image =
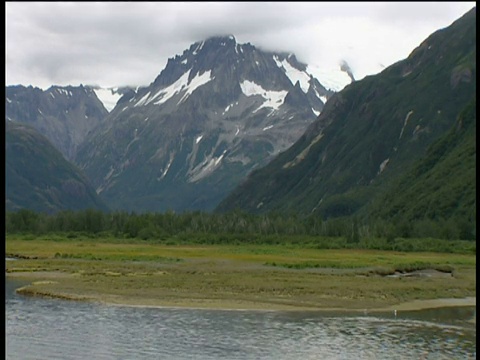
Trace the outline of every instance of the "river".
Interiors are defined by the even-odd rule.
[[[464,307],[417,311],[379,314],[317,312],[237,311],[111,306],[93,303],[26,297],[15,293],[14,289],[22,285],[20,281],[6,279],[6,356],[7,360],[52,359],[218,359],[356,359],[476,359],[476,325],[470,321],[474,315],[477,307]]]

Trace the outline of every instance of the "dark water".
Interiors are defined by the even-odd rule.
[[[10,360],[51,359],[276,359],[476,359],[476,326],[468,321],[474,316],[475,308],[469,307],[441,309],[393,314],[372,315],[317,313],[235,311],[122,307],[57,300],[24,297],[15,293],[14,289],[23,284],[10,280],[6,280],[6,358]]]

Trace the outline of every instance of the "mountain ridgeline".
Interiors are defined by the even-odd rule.
[[[222,36],[195,43],[181,54],[169,59],[163,71],[150,85],[124,95],[106,118],[80,146],[75,161],[91,180],[100,196],[114,209],[132,211],[160,211],[211,210],[254,169],[263,166],[295,142],[323,109],[324,104],[333,93],[307,72],[307,66],[299,62],[293,54],[267,52],[259,50],[250,44],[238,44],[233,36]]]
[[[379,218],[397,221],[444,220],[453,216],[463,220],[470,232],[474,231],[476,197],[475,193],[476,67],[476,14],[474,8],[448,27],[435,32],[424,41],[404,60],[398,62],[378,74],[353,83],[331,97],[317,119],[292,147],[279,155],[265,167],[253,171],[248,178],[220,203],[216,210],[220,212],[237,209],[255,213],[264,213],[273,211],[286,213],[315,214],[327,218],[351,216],[360,217],[368,221]]]
[[[228,219],[229,223],[251,214],[268,214],[291,225],[313,223],[331,235],[346,224],[368,224],[361,231],[379,236],[395,235],[473,239],[476,235],[476,7],[449,26],[433,33],[405,58],[379,73],[356,82],[347,63],[341,64],[341,71],[353,81],[337,93],[322,85],[293,54],[263,51],[250,44],[239,44],[233,36],[218,36],[194,43],[181,54],[169,59],[165,67],[151,84],[141,88],[103,89],[88,87],[52,87],[45,91],[30,87],[6,86],[6,207],[8,211],[24,208],[50,213],[60,210],[93,208],[103,210],[141,212],[195,212],[199,210]],[[99,97],[109,102],[107,111]]]
[[[5,175],[6,211],[14,211],[25,209],[47,213],[53,213],[63,210],[78,210],[91,208],[105,211],[109,209],[98,196],[86,177],[57,150],[48,139],[31,126],[11,121],[7,121],[5,125],[5,148],[6,154]]]
[[[73,161],[78,145],[85,140],[89,132],[99,124],[108,113],[104,106],[90,86],[68,86],[64,87],[54,86],[44,90],[31,86],[27,87],[19,85],[6,87],[6,95],[5,110],[6,120],[26,124],[32,126],[49,139],[52,143],[69,161]]]

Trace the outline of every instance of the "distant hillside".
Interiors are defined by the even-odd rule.
[[[56,148],[51,144],[49,140],[32,127],[8,121],[5,124],[5,148],[6,154],[5,179],[6,211],[15,211],[23,208],[40,212],[53,213],[60,210],[77,210],[91,208],[103,210],[107,210],[106,205],[101,201],[88,181],[75,166],[68,162]]]
[[[319,117],[293,146],[278,156],[264,168],[256,170],[217,207],[217,211],[240,209],[256,213],[272,211],[288,213],[317,214],[328,218],[367,214],[380,217],[404,217],[411,219],[423,216],[434,218],[457,216],[470,218],[475,197],[475,186],[472,181],[475,153],[475,117],[471,117],[472,99],[476,93],[476,14],[474,8],[447,28],[437,31],[420,44],[408,58],[393,65],[378,74],[353,83],[329,99]],[[428,206],[438,208],[428,210]]]
[[[66,159],[72,161],[76,153],[78,145],[85,140],[89,133],[104,119],[108,112],[91,87],[85,86],[68,86],[64,87],[54,86],[44,90],[31,86],[27,87],[20,85],[6,87],[5,112],[5,121],[13,121],[31,126],[48,138],[53,145],[61,152]]]

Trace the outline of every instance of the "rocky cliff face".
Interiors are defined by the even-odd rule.
[[[71,86],[63,87],[53,86],[46,90],[18,85],[6,87],[6,120],[29,125],[33,127],[49,139],[56,148],[69,160],[73,160],[79,144],[85,140],[91,130],[101,122],[108,113],[96,95],[92,88],[83,86],[75,87]]]
[[[263,52],[249,44],[238,44],[233,36],[211,38],[191,45],[189,49],[169,60],[165,68],[150,85],[124,95],[102,124],[81,146],[75,160],[92,181],[98,192],[113,208],[142,211],[185,210],[210,210],[253,169],[263,165],[293,144],[321,112],[326,101],[334,93],[321,85],[292,54]]]

